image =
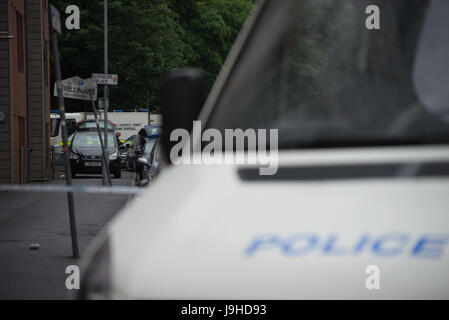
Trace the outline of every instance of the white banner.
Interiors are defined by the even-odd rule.
[[[61,83],[64,98],[67,98],[83,100],[90,100],[90,93],[94,101],[98,100],[97,99],[97,87],[96,82],[91,79],[86,79],[84,80],[79,77],[74,77],[63,80]],[[55,82],[54,89],[54,96],[57,96],[57,87]]]

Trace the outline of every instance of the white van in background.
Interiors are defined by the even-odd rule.
[[[50,145],[54,147],[59,151],[62,144],[62,134],[60,116],[59,112],[52,112],[50,115]],[[68,137],[76,131],[76,124],[81,121],[85,119],[85,113],[66,113],[65,116],[66,117],[67,129],[68,130],[67,135]]]
[[[149,120],[151,124],[161,124],[162,120],[162,116],[158,114],[152,114],[148,115],[148,112],[119,112],[108,112],[108,120],[112,122],[116,125],[116,131],[121,132],[120,139],[123,143],[125,141],[132,136],[138,134],[139,131],[149,124]],[[87,113],[87,119],[94,119],[94,115],[91,113]],[[104,116],[102,111],[98,117],[102,120]]]

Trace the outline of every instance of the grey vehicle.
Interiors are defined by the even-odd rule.
[[[157,174],[159,170],[160,161],[159,157],[160,143],[160,139],[151,139],[145,144],[142,156],[137,160],[136,174],[136,184],[142,186],[146,185],[154,179]]]

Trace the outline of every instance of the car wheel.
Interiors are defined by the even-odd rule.
[[[76,178],[76,172],[72,171],[71,175],[72,179]]]
[[[121,178],[121,171],[120,170],[116,172],[115,172],[113,176],[114,176],[115,179]]]

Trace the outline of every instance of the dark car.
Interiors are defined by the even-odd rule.
[[[77,131],[74,135],[71,141],[70,148],[70,158],[72,174],[72,177],[76,177],[76,174],[80,173],[87,174],[95,174],[102,173],[102,152],[100,139],[97,131]],[[111,130],[108,134],[108,143],[106,151],[109,157],[109,170],[114,176],[114,178],[121,178],[121,161],[116,138]],[[102,133],[103,137],[103,143],[104,141],[104,133]]]
[[[137,185],[145,185],[149,182],[153,180],[157,173],[159,168],[159,157],[160,139],[150,139],[146,144],[142,155],[137,161],[137,165],[136,169],[137,175],[136,174]]]

